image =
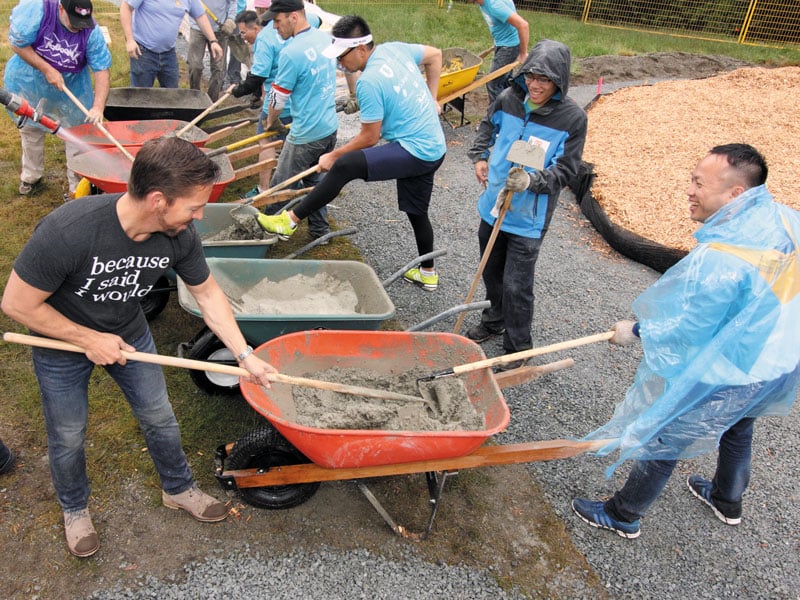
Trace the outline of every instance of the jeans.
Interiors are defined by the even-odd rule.
[[[755,418],[742,418],[722,435],[720,440],[716,471],[713,479],[711,496],[714,502],[725,514],[733,516],[741,514],[742,497],[749,484],[752,440]],[[636,461],[622,489],[615,493],[613,497],[605,503],[605,510],[614,518],[630,523],[643,517],[654,501],[659,497],[677,464],[675,460]]]
[[[507,352],[517,352],[532,348],[532,338],[531,331],[534,307],[534,277],[535,267],[542,241],[540,238],[528,238],[501,231],[498,234],[484,269],[482,276],[486,291],[486,299],[491,302],[491,306],[483,310],[481,320],[484,326],[491,331],[499,331],[504,328],[503,348]],[[482,219],[478,231],[480,251],[482,257],[492,232],[492,227]]]
[[[283,145],[270,186],[274,186],[305,170],[317,164],[320,156],[330,152],[335,148],[337,136],[336,132],[317,141],[301,144],[295,144],[286,140]],[[308,229],[312,237],[319,237],[330,232],[330,228],[327,218],[327,207],[324,206],[308,215]],[[294,189],[317,186],[322,176],[318,171],[306,177],[290,187]],[[281,203],[269,206],[270,212],[278,212],[286,203]]]
[[[88,384],[95,365],[84,354],[33,348],[34,370],[39,383],[48,444],[48,453],[51,476],[58,500],[64,512],[73,512],[86,508],[90,492],[84,449],[88,416]],[[163,490],[170,494],[178,494],[193,486],[193,476],[182,448],[178,425],[168,398],[163,372],[161,366],[130,360],[125,366],[115,364],[104,367],[122,390],[144,435],[146,445],[160,477]],[[140,352],[157,352],[149,331],[131,344]]]
[[[176,52],[175,48],[164,52],[153,52],[140,44],[141,56],[137,59],[130,59],[130,79],[131,87],[153,87],[157,79],[161,88],[179,88],[179,70]]]
[[[511,47],[495,47],[490,72],[493,72],[502,67],[516,61],[520,51],[519,45]],[[490,81],[486,86],[489,102],[492,103],[496,97],[510,84],[510,73]]]

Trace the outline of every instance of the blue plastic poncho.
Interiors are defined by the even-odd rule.
[[[70,127],[84,122],[86,116],[70,99],[67,95],[48,83],[43,73],[23,60],[19,55],[14,54],[5,66],[4,87],[10,92],[18,94],[35,107],[43,97],[46,101],[44,113],[61,122],[62,127]],[[37,38],[44,13],[43,0],[24,0],[12,10],[9,31],[9,40],[12,45],[19,48],[32,45]],[[108,70],[112,62],[111,55],[99,28],[95,26],[88,39],[86,49],[87,66],[94,71]],[[66,85],[85,107],[90,108],[94,101],[92,81],[87,67],[76,73],[62,73]],[[16,116],[10,115],[16,120]]]
[[[764,185],[748,190],[711,216],[695,234],[699,245],[636,299],[632,307],[638,318],[644,354],[633,383],[610,421],[583,439],[614,439],[596,453],[603,456],[619,448],[619,458],[607,471],[607,477],[625,460],[686,459],[715,450],[724,431],[744,417],[787,415],[796,397],[800,372],[800,258],[797,245],[800,238],[800,214],[785,206],[775,203]]]

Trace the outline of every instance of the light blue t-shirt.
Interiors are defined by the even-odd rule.
[[[408,152],[421,160],[436,161],[446,153],[446,144],[434,99],[418,66],[423,57],[423,45],[392,42],[376,46],[356,84],[356,92],[360,109],[360,119],[363,124],[381,122],[381,137],[388,141],[396,141]]]
[[[321,52],[332,44],[330,35],[317,29],[309,28],[290,39],[280,52],[277,72],[273,85],[283,91],[291,94],[291,106],[292,126],[287,139],[294,144],[304,144],[322,139],[334,133],[338,127],[338,119],[335,109],[335,97],[336,75],[335,59],[326,58]]]
[[[133,9],[132,22],[132,27],[134,38],[137,43],[154,52],[164,52],[172,50],[175,46],[180,26],[186,12],[195,19],[205,12],[202,2],[198,0],[123,0]]]
[[[485,0],[480,9],[486,22],[496,46],[501,47],[513,47],[520,44],[518,30],[507,22],[510,16],[517,12],[512,0]]]
[[[253,75],[266,78],[263,84],[265,103],[263,112],[268,112],[268,96],[270,87],[275,78],[278,68],[278,59],[281,51],[288,40],[284,40],[273,27],[273,22],[269,21],[258,34],[255,40],[253,48],[253,61],[250,71]],[[280,116],[282,118],[290,116],[291,97],[289,98]]]

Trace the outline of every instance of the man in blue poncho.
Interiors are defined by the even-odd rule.
[[[575,498],[571,504],[576,514],[589,525],[613,531],[624,538],[638,538],[640,519],[661,493],[679,459],[691,458],[718,449],[717,469],[712,481],[693,474],[686,479],[690,492],[711,509],[728,526],[741,523],[742,497],[749,483],[752,438],[755,417],[786,415],[797,396],[800,358],[800,266],[800,214],[775,202],[765,186],[768,169],[765,160],[753,147],[743,144],[717,146],[695,166],[687,192],[691,219],[704,224],[695,234],[699,245],[636,299],[633,305],[638,321],[620,321],[610,342],[625,346],[641,339],[644,357],[624,401],[618,405],[611,420],[585,439],[610,439],[599,455],[620,449],[619,459],[609,470],[609,475],[623,460],[636,459],[625,485],[606,502]]]
[[[110,85],[109,70],[112,58],[101,31],[92,17],[93,7],[91,0],[23,0],[12,10],[8,37],[14,54],[5,66],[4,87],[10,92],[19,94],[34,106],[46,99],[45,112],[67,128],[85,122],[101,123]],[[28,122],[20,130],[22,149],[22,164],[19,189],[20,194],[29,195],[39,187],[44,173],[44,146],[46,130],[38,125]],[[80,178],[68,168],[69,191],[73,193]],[[67,87],[88,111],[87,115],[62,91]],[[66,150],[68,157],[80,151],[76,145],[67,143]],[[93,93],[90,70],[94,73],[95,89]]]

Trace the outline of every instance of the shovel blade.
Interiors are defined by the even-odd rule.
[[[506,156],[507,160],[516,164],[540,170],[544,169],[545,153],[545,149],[539,144],[518,140],[513,142]]]

